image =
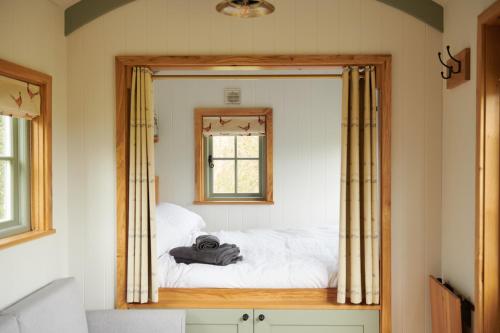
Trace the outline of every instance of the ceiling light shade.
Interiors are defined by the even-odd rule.
[[[221,13],[229,16],[233,16],[245,18],[249,18],[258,17],[270,14],[276,10],[274,6],[265,0],[224,0],[216,6],[216,10]]]

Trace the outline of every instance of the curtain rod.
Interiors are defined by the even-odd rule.
[[[219,79],[223,80],[230,79],[272,79],[295,78],[299,79],[302,78],[314,78],[318,79],[325,78],[341,78],[343,74],[289,74],[291,75],[283,74],[264,74],[236,75],[232,74],[226,75],[215,75],[211,74],[209,75],[152,75],[152,79]]]

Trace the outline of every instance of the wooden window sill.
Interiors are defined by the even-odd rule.
[[[211,200],[199,201],[195,200],[192,204],[199,205],[274,205],[274,201],[262,200],[224,200]]]
[[[0,239],[0,249],[8,248],[9,247],[36,239],[53,234],[57,231],[54,229],[43,231],[30,231],[15,235]]]

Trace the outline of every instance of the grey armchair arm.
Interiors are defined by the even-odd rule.
[[[89,333],[185,333],[185,312],[181,310],[104,310],[102,311],[87,311],[87,320]]]

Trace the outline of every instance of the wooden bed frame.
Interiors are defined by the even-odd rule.
[[[129,308],[263,308],[286,309],[338,309],[361,310],[379,310],[381,315],[380,324],[381,332],[391,332],[391,133],[391,55],[272,55],[270,56],[116,56],[116,144],[117,190],[117,264],[116,307],[124,309]],[[127,226],[128,143],[128,125],[129,91],[131,84],[131,68],[135,66],[144,66],[156,70],[192,70],[228,68],[237,70],[245,68],[272,69],[329,69],[347,65],[375,65],[377,70],[377,86],[380,92],[380,102],[381,114],[380,118],[381,138],[380,144],[381,184],[381,301],[380,305],[365,305],[337,304],[336,299],[336,289],[218,289],[192,288],[161,288],[159,292],[159,302],[155,304],[126,304]]]

